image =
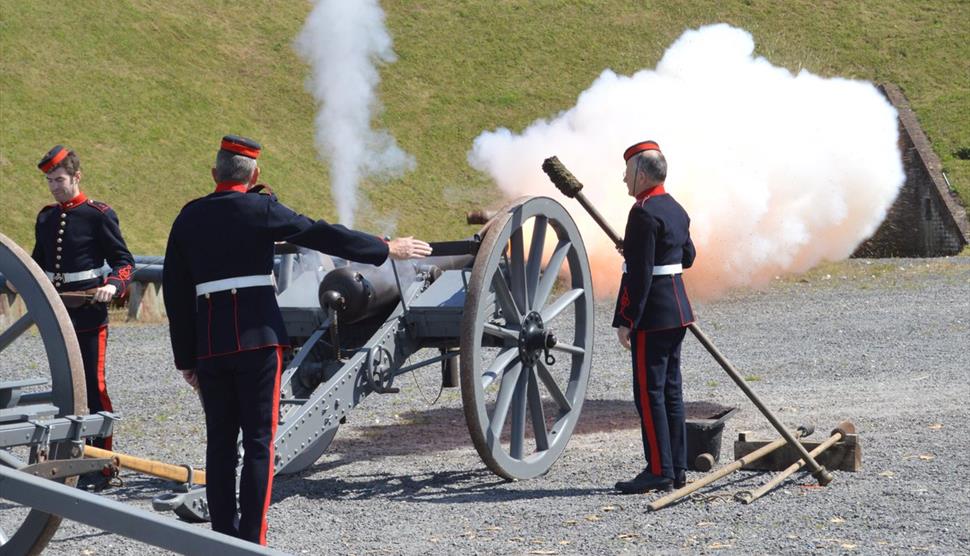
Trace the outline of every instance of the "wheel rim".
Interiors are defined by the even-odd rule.
[[[58,416],[86,413],[86,393],[83,366],[77,339],[68,314],[56,291],[44,273],[24,250],[5,235],[0,234],[0,273],[16,287],[27,308],[25,315],[0,331],[0,353],[33,325],[37,326],[47,354],[52,386],[51,403],[59,408]],[[31,509],[15,530],[0,530],[0,538],[6,537],[2,552],[16,554],[36,554],[42,551],[60,524],[60,517]],[[65,459],[77,456],[70,451],[70,443],[50,446],[49,459]],[[39,455],[32,449],[26,464],[37,463]],[[61,481],[72,486],[76,483],[76,477]],[[0,450],[15,459],[20,459],[5,450]],[[9,464],[8,459],[0,464]]]
[[[474,264],[466,295],[461,336],[461,384],[464,410],[472,441],[483,460],[494,473],[509,479],[528,479],[545,473],[561,455],[578,420],[585,396],[591,362],[594,315],[591,279],[586,251],[575,223],[563,207],[552,199],[536,196],[504,209],[491,223]],[[554,291],[561,270],[567,270],[569,277],[562,291]],[[546,347],[556,362],[549,364],[546,359]],[[546,239],[551,237],[553,246],[548,248]]]

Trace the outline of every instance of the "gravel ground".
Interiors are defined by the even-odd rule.
[[[742,291],[713,303],[696,304],[701,326],[785,424],[814,423],[821,436],[845,418],[856,423],[863,451],[863,469],[856,473],[839,472],[828,488],[818,488],[802,473],[748,507],[731,499],[735,491],[755,488],[768,479],[764,473],[742,472],[704,489],[695,497],[657,513],[646,512],[652,496],[618,496],[611,485],[636,473],[643,463],[627,355],[614,340],[610,304],[598,305],[596,349],[587,403],[565,454],[546,476],[526,482],[506,483],[486,470],[470,443],[457,391],[447,391],[434,407],[427,403],[437,393],[436,370],[401,379],[402,394],[369,397],[351,416],[326,455],[304,474],[276,479],[270,515],[269,545],[296,554],[411,554],[788,553],[970,553],[970,491],[967,472],[970,381],[970,258],[854,261],[832,265],[795,279],[778,280],[760,291]],[[109,392],[124,421],[116,428],[116,450],[177,463],[204,463],[204,427],[197,400],[172,367],[164,325],[113,326],[108,355]],[[684,351],[685,396],[689,400],[710,400],[742,407],[726,426],[720,462],[732,460],[732,442],[739,430],[752,430],[756,438],[774,438],[776,433],[696,341],[688,337]],[[76,523],[64,522],[47,550],[47,554],[156,554],[159,550]],[[125,485],[104,495],[148,509],[152,497],[167,490],[166,481],[125,473]],[[3,353],[0,376],[15,375],[42,357],[34,344],[23,339]],[[0,503],[0,519],[14,511]]]

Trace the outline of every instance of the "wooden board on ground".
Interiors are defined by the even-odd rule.
[[[857,471],[861,469],[861,447],[858,441],[858,435],[850,434],[829,448],[815,459],[820,464],[830,470]],[[742,470],[760,470],[781,471],[798,460],[801,456],[791,447],[786,445],[743,467]],[[740,432],[734,447],[734,460],[739,459],[767,444],[773,440],[751,440],[749,432]],[[818,441],[802,441],[803,446],[810,452],[826,439]]]

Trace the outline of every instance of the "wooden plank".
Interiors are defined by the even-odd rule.
[[[861,448],[857,434],[851,434],[835,444],[816,458],[819,464],[831,470],[835,470],[855,472],[860,470],[862,465],[861,456]],[[756,470],[781,471],[800,459],[798,452],[790,446],[786,445],[742,468],[744,470]],[[734,459],[737,460],[767,444],[772,441],[749,440],[747,432],[741,432],[737,440],[734,444]],[[819,441],[802,441],[802,445],[810,452],[826,439]]]

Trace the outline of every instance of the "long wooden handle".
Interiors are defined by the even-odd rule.
[[[754,491],[741,493],[737,498],[745,504],[749,504],[756,500],[777,486],[797,471],[806,465],[805,459],[800,459],[791,465],[761,487]],[[842,432],[836,431],[831,437],[819,445],[809,453],[813,457],[817,457],[845,436]]]
[[[106,450],[87,445],[84,448],[84,456],[90,458],[111,458],[117,466],[153,476],[184,483],[189,481],[189,470],[185,467],[136,457]],[[206,485],[206,478],[205,471],[199,470],[192,470],[192,484]]]
[[[780,438],[729,464],[724,467],[706,475],[700,479],[670,493],[663,497],[652,502],[649,506],[649,511],[655,511],[663,508],[675,501],[687,496],[701,488],[717,480],[738,470],[745,465],[763,457],[787,443],[784,438]]]

